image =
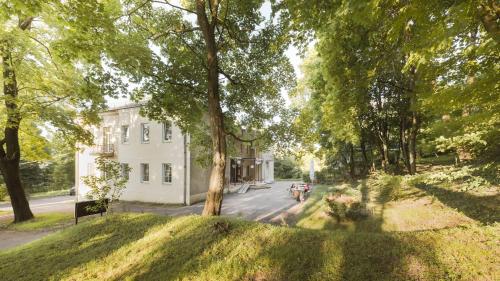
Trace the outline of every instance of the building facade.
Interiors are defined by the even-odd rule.
[[[132,170],[123,177],[128,177],[128,182],[120,200],[189,205],[204,200],[207,192],[210,172],[210,168],[201,167],[195,160],[196,155],[190,148],[190,139],[188,134],[184,134],[172,121],[162,122],[151,121],[139,114],[140,105],[130,105],[112,109],[101,113],[102,122],[99,127],[92,128],[95,146],[83,147],[77,151],[75,165],[76,191],[79,201],[88,200],[87,195],[90,188],[83,183],[82,177],[97,174],[95,160],[99,156],[108,157],[124,167],[128,167]],[[244,182],[272,182],[274,178],[274,161],[272,153],[261,153],[248,145],[242,143],[238,144],[241,154],[230,156],[227,161],[226,170],[226,187]]]

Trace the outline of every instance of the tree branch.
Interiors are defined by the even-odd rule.
[[[377,79],[377,82],[380,83],[389,85],[398,89],[410,92],[414,92],[412,91],[414,90],[400,86],[395,83],[394,82],[385,80]]]
[[[201,30],[200,27],[192,27],[194,28],[185,29],[173,30],[169,30],[162,32],[156,34],[151,37],[152,40],[156,40],[161,37],[170,34],[177,34],[175,35],[182,34],[196,31],[200,31]]]
[[[29,28],[30,27],[32,22],[34,18],[34,17],[30,16],[32,17],[27,17],[27,18],[23,20],[19,20],[19,24],[18,26],[21,30],[25,30]]]
[[[263,137],[261,136],[251,139],[244,139],[238,136],[232,132],[227,130],[225,128],[223,129],[225,134],[228,135],[241,142],[251,143],[261,138]]]
[[[219,67],[218,71],[219,71],[220,75],[221,74],[226,78],[233,84],[237,85],[241,85],[242,84],[241,81],[239,81],[235,79],[225,72]]]
[[[49,48],[42,42],[36,38],[29,35],[28,36],[28,37],[35,41],[45,48],[48,54],[51,59],[52,64],[53,64],[58,71],[59,71],[59,69],[57,65],[54,61],[52,54]]]
[[[182,7],[177,5],[175,5],[171,3],[168,1],[159,1],[153,0],[150,2],[154,3],[165,4],[173,8],[181,10],[189,13],[196,14],[196,12]]]

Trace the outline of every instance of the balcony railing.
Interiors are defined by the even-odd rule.
[[[98,155],[110,157],[114,156],[114,145],[112,144],[106,144],[102,145],[95,145],[91,147],[90,152],[91,155]]]

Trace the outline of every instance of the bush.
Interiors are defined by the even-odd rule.
[[[381,172],[383,173],[377,173],[373,178],[371,184],[374,187],[379,190],[379,200],[383,202],[387,202],[389,201],[396,200],[401,197],[402,190],[402,186],[403,176],[391,175]]]
[[[494,163],[489,163],[478,166],[467,165],[459,168],[451,168],[444,170],[430,172],[423,174],[405,177],[405,181],[408,185],[418,187],[447,183],[455,183],[460,185],[460,191],[465,191],[478,190],[482,188],[487,188],[498,182],[498,166]]]
[[[299,163],[293,159],[289,157],[281,159],[278,159],[280,158],[275,159],[274,170],[274,174],[276,178],[281,179],[297,179],[302,177],[302,172]]]
[[[4,200],[7,196],[8,194],[6,186],[3,184],[1,184],[0,187],[0,201],[4,201]]]
[[[331,215],[336,218],[338,222],[348,218],[352,220],[358,220],[366,218],[369,216],[369,212],[366,207],[366,204],[361,202],[357,201],[354,197],[341,194],[333,194],[326,197],[325,200],[328,205],[329,209]]]
[[[311,179],[309,173],[307,172],[308,173],[303,173],[302,178],[302,180],[306,183],[311,183]]]
[[[346,213],[346,217],[352,220],[358,220],[367,218],[370,214],[369,210],[367,208],[366,204],[361,202],[353,202],[348,208]]]

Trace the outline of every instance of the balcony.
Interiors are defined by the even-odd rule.
[[[105,144],[103,145],[95,145],[90,148],[90,154],[92,155],[96,155],[108,157],[113,157],[114,155],[114,145],[112,144]]]

